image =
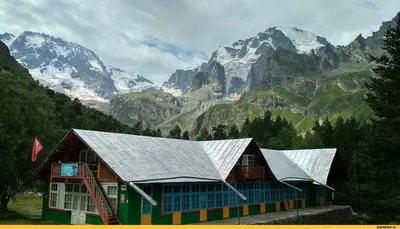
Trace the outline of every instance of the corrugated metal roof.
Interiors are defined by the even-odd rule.
[[[161,138],[114,133],[74,129],[74,133],[81,139],[103,159],[114,172],[124,180],[138,183],[177,182],[193,182],[225,180],[241,156],[252,141],[252,138],[228,140],[208,141],[193,141]],[[266,149],[260,149],[274,175],[279,180],[289,181],[308,180],[315,180],[325,185],[336,149],[295,150],[288,150],[282,151]]]
[[[327,185],[327,180],[329,173],[334,157],[336,153],[336,149],[311,149],[307,150],[284,150],[283,153],[291,160],[316,181],[323,184]]]
[[[269,167],[270,167],[271,171],[277,180],[286,181],[296,181],[307,180],[312,181],[312,178],[304,171],[290,159],[281,151],[268,149],[260,149],[263,155],[266,160]]]
[[[221,176],[211,160],[207,155],[200,142],[140,136],[124,134],[103,132],[74,129],[75,133],[91,148],[125,181],[140,181],[158,179],[168,179],[181,177],[188,178],[198,178],[214,180],[221,180]]]
[[[219,172],[223,180],[225,180],[245,150],[252,140],[251,138],[247,138],[243,139],[224,140],[210,141],[203,141],[201,142],[208,156],[213,162],[215,166]]]
[[[195,183],[202,182],[208,182],[206,183],[213,182],[221,182],[221,180],[211,180],[195,178],[185,178],[182,177],[178,178],[174,178],[157,180],[153,180],[139,181],[134,183],[141,184],[159,183],[190,183],[197,182]]]

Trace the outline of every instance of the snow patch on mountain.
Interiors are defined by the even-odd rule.
[[[161,88],[161,90],[172,95],[176,97],[181,97],[183,95],[182,90],[178,89],[175,89],[173,84],[164,84]]]
[[[16,38],[13,34],[7,33],[3,34],[0,34],[0,42],[1,40],[4,44],[5,43],[6,46],[10,47],[10,46],[15,39]]]
[[[108,102],[108,100],[100,96],[85,86],[84,82],[77,78],[72,78],[70,73],[74,72],[74,69],[70,67],[67,67],[61,71],[58,68],[51,65],[49,65],[45,68],[41,68],[29,69],[30,73],[34,79],[38,80],[42,85],[47,86],[52,89],[58,92],[63,93],[73,98],[78,98],[83,101],[88,100],[96,101],[101,102]]]
[[[282,31],[280,32],[284,33],[287,38],[291,40],[291,41],[298,51],[299,53],[303,53],[308,54],[312,49],[316,50],[324,45],[319,42],[316,34],[309,32],[296,28],[287,27],[279,26],[281,27],[276,27],[276,29]]]
[[[127,72],[121,69],[110,66],[109,66],[108,70],[112,79],[113,79],[114,83],[120,94],[124,93],[135,92],[139,92],[152,90],[156,89],[155,85],[150,81],[137,73],[131,72]]]
[[[44,37],[39,34],[33,34],[35,35],[27,36],[26,39],[26,44],[25,42],[26,47],[31,47],[35,48],[43,46],[46,41],[45,37]]]
[[[103,70],[99,63],[97,62],[99,61],[93,60],[89,60],[89,64],[94,68],[91,69],[98,71],[103,72]]]

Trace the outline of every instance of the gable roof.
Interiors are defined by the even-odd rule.
[[[208,157],[209,157],[220,174],[222,179],[225,180],[243,153],[252,141],[252,138],[247,138],[243,139],[221,140],[208,141],[204,141],[200,142],[206,152]]]
[[[67,136],[74,134],[100,157],[122,180],[137,183],[151,183],[174,182],[225,181],[228,176],[241,156],[251,144],[260,150],[275,178],[282,181],[314,181],[325,185],[327,180],[333,159],[336,153],[336,149],[294,150],[286,150],[282,151],[258,148],[252,138],[205,141],[194,141],[142,136],[117,133],[72,129]],[[47,162],[47,158],[37,170],[38,171]],[[55,150],[48,158],[57,151]]]
[[[201,144],[193,144],[193,142],[181,140],[149,137],[115,133],[81,130],[73,130],[91,149],[97,153],[99,157],[113,169],[116,174],[126,181],[138,181],[166,179],[181,177],[210,179],[211,180],[220,180],[221,177],[211,160],[207,156],[204,151]]]
[[[162,138],[103,132],[74,129],[74,133],[86,144],[101,157],[104,162],[108,164],[119,177],[126,181],[139,182],[145,183],[150,182],[170,181],[183,182],[197,181],[201,180],[206,181],[218,181],[225,180],[241,155],[250,143],[252,139],[243,139],[212,141],[199,142],[193,141]]]
[[[335,156],[337,150],[333,148],[327,149],[317,149],[295,150],[286,150],[282,151],[284,155],[294,162],[297,166],[307,173],[313,180],[319,183],[326,184],[333,160]]]
[[[313,181],[312,177],[311,177],[301,168],[294,162],[290,159],[282,152],[277,150],[265,149],[260,149],[263,155],[266,160],[269,167],[270,167],[271,171],[277,180],[286,181],[305,181],[303,180]]]

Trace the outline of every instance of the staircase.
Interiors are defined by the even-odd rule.
[[[81,174],[83,181],[86,186],[89,193],[92,198],[95,205],[104,224],[107,225],[119,225],[120,223],[119,219],[118,219],[117,215],[112,208],[109,200],[106,196],[104,191],[102,187],[100,187],[94,177],[87,164],[84,165],[85,169],[78,171],[83,173],[81,173]]]

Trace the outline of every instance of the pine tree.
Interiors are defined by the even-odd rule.
[[[196,140],[199,141],[201,141],[212,140],[212,136],[211,135],[208,131],[206,127],[202,128]]]
[[[155,137],[162,137],[162,133],[159,127],[156,132]]]
[[[171,130],[170,130],[169,134],[169,138],[180,139],[181,139],[181,130],[179,126],[177,125]]]
[[[187,140],[189,140],[189,133],[187,129],[186,131],[184,131],[182,135],[182,139]]]
[[[228,138],[231,139],[235,139],[239,138],[239,131],[236,125],[237,124],[235,124],[231,126],[228,133]]]
[[[134,133],[132,134],[141,135],[143,131],[143,126],[141,121],[138,121],[133,127],[133,129]]]
[[[227,139],[227,137],[226,130],[227,126],[222,124],[220,124],[216,127],[212,127],[213,137],[214,140],[220,140]]]
[[[143,130],[142,135],[147,136],[153,136],[152,132],[150,128],[151,127],[147,127]]]
[[[247,117],[240,130],[239,136],[243,138],[252,137],[251,134],[250,121],[248,117]]]
[[[376,73],[376,77],[371,77],[371,82],[366,84],[368,91],[365,100],[374,111],[380,122],[382,122],[389,126],[399,129],[400,125],[400,47],[400,11],[397,15],[395,26],[389,27],[385,34],[384,44],[382,48],[388,53],[379,57],[371,56],[371,59],[379,65],[372,70]]]

